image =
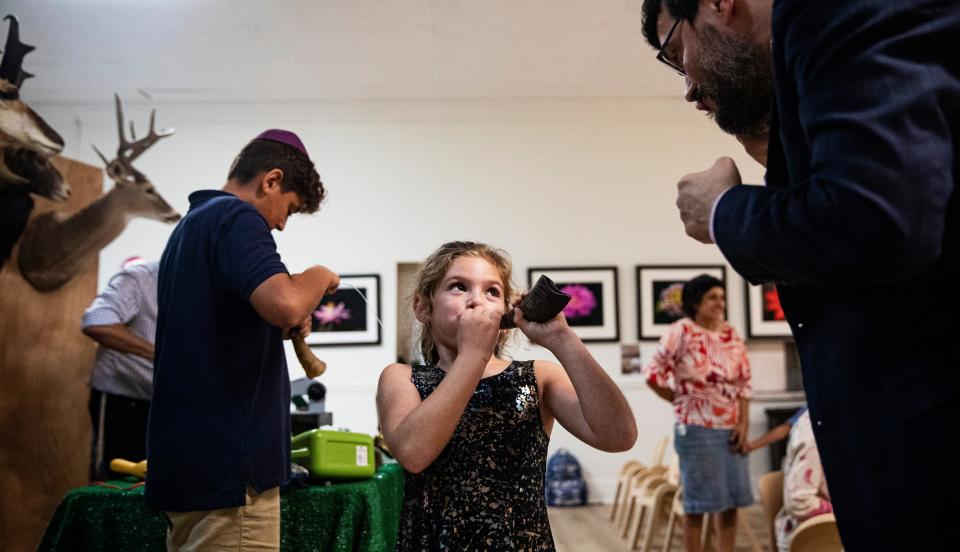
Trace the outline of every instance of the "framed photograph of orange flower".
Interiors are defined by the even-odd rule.
[[[682,306],[682,291],[684,283],[700,275],[707,274],[725,282],[725,267],[721,265],[647,265],[636,267],[638,323],[638,336],[640,340],[658,340],[672,323],[684,317]]]
[[[773,283],[766,283],[759,285],[752,285],[746,284],[745,296],[746,300],[747,337],[754,339],[761,338],[782,339],[791,337],[791,331],[781,306],[776,287]]]
[[[374,273],[361,275],[340,275],[340,287],[335,293],[323,297],[311,314],[312,332],[305,340],[308,345],[315,346],[359,345],[375,345],[381,343],[381,328],[378,321],[380,314],[380,277]]]
[[[613,266],[598,266],[596,267],[544,267],[528,269],[528,289],[542,275],[549,277],[561,291],[571,296],[571,300],[563,310],[564,315],[569,325],[584,342],[619,342],[618,286],[617,268]]]

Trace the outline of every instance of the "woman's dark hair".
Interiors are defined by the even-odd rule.
[[[712,276],[706,274],[702,274],[693,278],[684,284],[682,292],[682,308],[685,314],[691,319],[695,317],[697,308],[703,297],[709,290],[715,287],[725,287],[722,281]]]
[[[289,145],[269,140],[255,139],[246,145],[236,157],[228,173],[228,179],[235,179],[243,184],[250,182],[258,174],[279,168],[283,173],[282,188],[284,192],[294,191],[304,201],[299,213],[312,213],[317,211],[326,194],[325,190],[313,162],[304,153]]]

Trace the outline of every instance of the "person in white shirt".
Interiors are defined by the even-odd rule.
[[[93,428],[93,442],[91,464],[91,480],[110,479],[109,462],[116,457],[136,462],[146,459],[146,429],[152,389],[154,346],[157,311],[157,288],[158,262],[147,262],[136,256],[125,261],[121,271],[112,277],[106,287],[94,300],[83,316],[81,326],[84,333],[100,344],[92,371],[90,383],[91,395],[89,405]]]

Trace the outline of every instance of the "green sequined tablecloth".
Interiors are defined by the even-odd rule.
[[[281,498],[281,551],[387,551],[395,548],[403,495],[402,468],[396,464],[387,464],[380,467],[374,477],[365,481],[304,488],[285,493]],[[38,551],[100,551],[104,552],[133,551],[165,551],[166,520],[161,513],[147,511],[144,506],[142,485],[127,489],[130,483],[112,482],[113,486],[90,486],[73,489],[63,500],[52,517]]]

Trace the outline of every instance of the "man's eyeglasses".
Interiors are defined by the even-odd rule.
[[[659,50],[656,59],[671,68],[682,76],[685,76],[685,71],[683,67],[682,62],[671,58],[667,53],[667,48],[671,39],[682,19],[676,19]]]

